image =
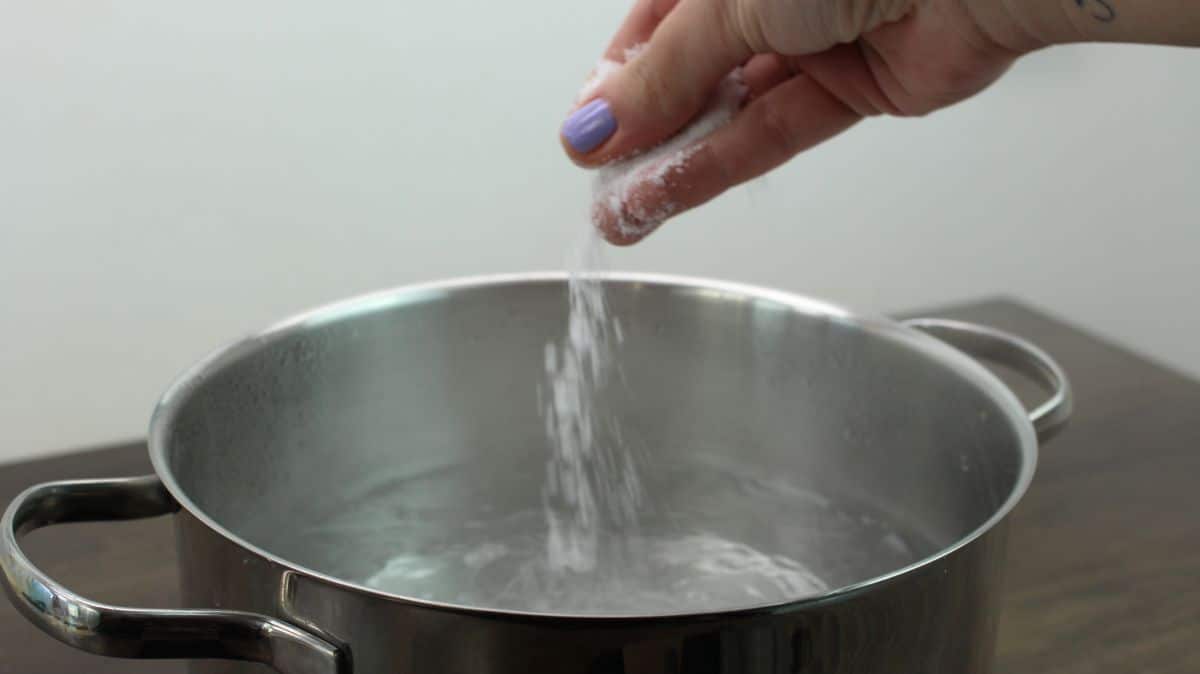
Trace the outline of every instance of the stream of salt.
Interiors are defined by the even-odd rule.
[[[601,544],[602,532],[609,529],[627,533],[635,530],[645,496],[619,419],[603,402],[602,392],[611,382],[615,348],[622,340],[619,322],[609,317],[599,272],[603,244],[597,229],[590,225],[568,264],[569,308],[566,335],[562,341],[545,346],[546,392],[543,414],[551,450],[544,493],[547,528],[547,558],[551,570],[592,571],[597,565]],[[615,224],[622,233],[643,233],[679,209],[672,203],[657,204],[651,211],[631,199],[634,189],[648,181],[660,186],[696,152],[707,136],[731,120],[747,93],[739,71],[735,70],[722,81],[710,103],[690,124],[669,140],[643,153],[607,165],[598,170],[593,183],[593,218],[599,208],[616,215]],[[579,95],[580,102],[592,95],[602,82],[622,67],[620,63],[603,59]],[[626,61],[638,55],[640,46],[625,51]],[[620,541],[629,537],[620,535],[610,539]]]
[[[545,345],[546,391],[543,414],[552,452],[548,463],[544,494],[547,525],[547,557],[550,570],[591,571],[596,567],[602,530],[634,527],[643,496],[633,458],[625,446],[619,420],[602,398],[603,392],[612,382],[614,350],[622,340],[619,321],[609,317],[599,271],[603,245],[597,232],[589,227],[568,265],[568,317],[566,334],[560,342]]]

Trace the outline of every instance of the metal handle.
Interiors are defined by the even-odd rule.
[[[1050,398],[1029,412],[1029,417],[1040,440],[1047,440],[1064,427],[1073,410],[1073,395],[1068,379],[1059,364],[1040,348],[1024,339],[998,329],[960,321],[931,318],[918,318],[904,321],[904,325],[925,332],[974,357],[993,361],[1010,367],[1042,384],[1051,394]]]
[[[252,613],[218,610],[159,610],[128,608],[108,605],[83,598],[54,581],[30,562],[18,545],[19,538],[31,530],[58,523],[146,518],[173,513],[180,508],[155,476],[132,478],[51,482],[26,489],[9,505],[0,524],[0,580],[14,605],[30,621],[49,635],[70,646],[100,655],[129,658],[213,658],[264,663],[285,674],[341,674],[349,670],[344,653],[326,641],[283,621]]]

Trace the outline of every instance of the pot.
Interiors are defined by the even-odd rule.
[[[546,343],[562,333],[567,278],[560,274],[528,274],[419,285],[353,299],[298,316],[217,352],[184,374],[164,395],[151,421],[149,444],[154,476],[48,483],[27,489],[6,509],[0,538],[3,582],[13,604],[39,628],[68,645],[102,655],[132,658],[191,658],[194,672],[254,672],[260,662],[286,674],[751,673],[979,673],[991,670],[1007,516],[1030,484],[1041,440],[1060,429],[1072,408],[1068,381],[1049,355],[1022,339],[990,328],[944,320],[888,322],[794,295],[720,282],[631,274],[604,275],[605,295],[625,334],[619,362],[631,402],[613,409],[647,449],[651,464],[669,466],[702,455],[742,471],[811,488],[846,512],[869,512],[923,545],[896,544],[888,561],[835,531],[805,548],[813,559],[830,560],[827,585],[817,593],[699,610],[593,613],[480,604],[449,591],[429,598],[368,583],[388,549],[466,535],[477,506],[540,507],[547,444],[537,396]],[[20,551],[20,535],[49,524],[162,516],[174,516],[184,604],[188,611],[111,606],[77,595],[36,568]],[[803,506],[773,513],[743,512],[735,499],[712,509],[697,526],[763,541],[810,515]],[[1028,412],[1000,380],[967,354],[1005,364],[1045,386],[1050,398]],[[665,481],[656,496],[665,511],[691,512],[695,480]],[[406,513],[434,525],[387,534]]]

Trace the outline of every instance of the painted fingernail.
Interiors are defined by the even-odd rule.
[[[576,152],[586,153],[596,148],[613,135],[617,128],[617,122],[607,102],[602,99],[596,99],[581,107],[569,116],[562,126],[562,135]]]

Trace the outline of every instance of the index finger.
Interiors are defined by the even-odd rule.
[[[627,62],[628,52],[649,41],[653,33],[661,22],[671,11],[678,4],[679,0],[637,0],[615,34],[604,54],[605,59],[619,63]]]
[[[782,164],[795,155],[851,127],[862,117],[810,77],[802,74],[783,82],[749,104],[728,124],[683,152],[666,173],[655,167],[647,168],[618,200],[606,199],[593,204],[593,222],[610,242],[620,246],[636,243],[656,229],[668,218],[707,202],[732,187],[754,178]]]

